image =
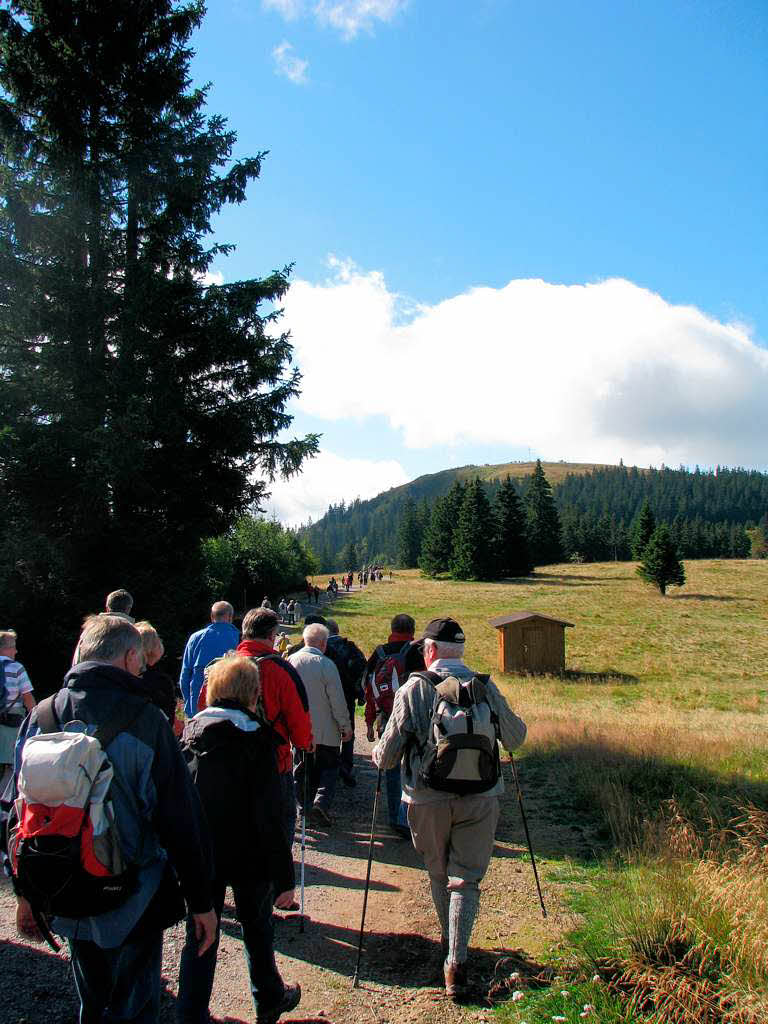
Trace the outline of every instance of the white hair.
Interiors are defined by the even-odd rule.
[[[430,638],[425,638],[424,645],[430,644],[434,647],[438,658],[464,658],[465,643],[458,643],[442,641],[437,641]]]
[[[319,623],[312,623],[303,629],[303,637],[305,645],[309,647],[323,648],[327,645],[327,641],[329,634],[327,627]]]

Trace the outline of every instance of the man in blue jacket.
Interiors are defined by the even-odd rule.
[[[139,675],[144,663],[141,635],[127,619],[103,614],[88,621],[80,639],[80,663],[71,668],[53,702],[53,715],[62,729],[97,731],[116,719],[130,722],[105,747],[116,776],[111,793],[122,852],[138,869],[136,889],[122,903],[106,913],[77,919],[53,917],[50,930],[69,940],[74,979],[81,1005],[80,1024],[96,1024],[107,1019],[146,1024],[157,1021],[160,1003],[163,928],[169,924],[162,899],[165,888],[161,883],[169,860],[176,873],[199,939],[198,955],[204,954],[216,937],[217,921],[212,902],[212,852],[203,813],[180,751],[164,714],[153,705]],[[16,751],[15,790],[26,740],[40,732],[37,707],[21,726]],[[27,937],[40,938],[32,909],[25,899],[18,897],[17,928]],[[135,707],[135,716],[125,715]]]
[[[190,718],[196,714],[199,695],[203,684],[205,667],[213,660],[236,648],[239,642],[239,632],[232,624],[234,612],[232,605],[225,601],[218,601],[212,605],[210,616],[211,620],[210,625],[192,634],[186,644],[179,681],[185,705],[185,713]]]

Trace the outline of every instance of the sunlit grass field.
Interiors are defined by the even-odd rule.
[[[452,615],[460,621],[467,636],[466,661],[479,670],[492,673],[535,730],[555,723],[613,727],[630,723],[652,728],[689,731],[702,743],[727,741],[737,733],[746,745],[768,746],[764,716],[768,707],[768,561],[688,561],[686,587],[672,590],[664,599],[635,575],[633,563],[549,566],[528,579],[505,583],[480,583],[427,580],[414,571],[397,571],[392,581],[369,585],[365,593],[346,596],[337,602],[334,612],[344,633],[356,641],[367,654],[386,638],[390,617],[403,610],[415,616],[418,628],[435,615]],[[491,617],[517,610],[539,611],[575,624],[566,631],[566,678],[502,675],[497,668],[497,631],[487,624]]]

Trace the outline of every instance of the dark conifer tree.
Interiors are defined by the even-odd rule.
[[[0,542],[16,567],[0,587],[17,623],[31,629],[42,608],[46,609],[51,657],[64,654],[79,614],[97,608],[118,579],[133,591],[142,614],[157,620],[166,637],[188,630],[177,597],[196,619],[195,589],[201,577],[200,538],[219,534],[257,502],[274,473],[292,474],[317,447],[315,436],[284,442],[276,439],[292,422],[285,406],[300,388],[288,338],[275,330],[275,305],[287,289],[287,271],[215,288],[204,281],[213,260],[229,247],[207,243],[212,220],[227,204],[245,201],[247,184],[259,176],[263,154],[232,162],[235,135],[221,117],[205,117],[205,90],[190,88],[191,35],[204,15],[202,0],[114,0],[101,5],[88,0],[14,0],[0,11],[0,358],[4,376],[0,405],[0,476],[6,516]],[[66,608],[67,621],[50,621],[51,609]]]
[[[642,560],[636,571],[641,578],[657,587],[663,597],[668,586],[683,586],[685,582],[684,568],[671,537],[668,525],[661,523],[654,531],[645,547]]]
[[[424,533],[419,565],[424,574],[432,577],[450,571],[453,553],[453,539],[456,522],[448,495],[436,500],[433,505],[430,520]]]
[[[552,564],[562,560],[562,551],[559,516],[554,501],[551,488],[541,465],[541,461],[537,459],[536,466],[525,495],[526,525],[531,560],[534,566]]]
[[[457,579],[490,579],[492,574],[493,519],[489,502],[480,480],[477,479],[467,485],[454,536],[453,546],[452,575]]]
[[[501,483],[494,502],[495,530],[493,550],[493,575],[498,578],[527,576],[532,569],[525,526],[525,518],[521,502],[509,475]]]
[[[420,526],[418,510],[412,498],[407,497],[403,504],[398,531],[398,553],[397,558],[399,566],[403,568],[413,568],[417,566],[420,553]]]
[[[632,554],[635,559],[641,559],[646,546],[656,527],[656,520],[647,498],[643,502],[639,513],[634,525],[633,531]]]

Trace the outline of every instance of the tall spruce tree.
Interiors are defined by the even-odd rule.
[[[642,559],[645,548],[656,528],[656,520],[647,498],[644,500],[633,527],[632,542],[632,554],[635,559]]]
[[[498,578],[528,576],[532,568],[528,545],[523,508],[511,478],[508,474],[502,482],[494,502],[495,524],[495,533],[493,547],[493,575]]]
[[[403,568],[415,568],[418,564],[421,542],[421,529],[419,512],[413,499],[409,495],[403,503],[398,531],[398,553],[397,557],[399,566]]]
[[[551,488],[538,458],[524,499],[526,518],[526,530],[528,538],[530,557],[534,566],[552,564],[562,560],[562,549],[559,517],[552,493]]]
[[[682,586],[686,583],[684,568],[670,534],[668,524],[661,524],[654,531],[644,549],[641,563],[636,570],[637,574],[647,582],[655,585],[663,597],[669,585]]]
[[[453,553],[453,538],[456,522],[451,501],[447,495],[434,501],[429,522],[424,532],[422,546],[418,564],[424,574],[433,577],[450,570]]]
[[[300,386],[287,337],[275,330],[276,306],[288,286],[287,270],[224,286],[207,286],[204,274],[229,247],[208,242],[212,218],[228,204],[244,202],[248,183],[259,176],[263,154],[231,163],[236,137],[221,117],[204,115],[205,90],[190,88],[191,35],[204,15],[202,0],[112,0],[106,5],[87,0],[11,0],[0,13],[0,360],[2,366],[0,476],[6,514],[0,537],[12,569],[1,582],[2,607],[14,609],[14,624],[30,629],[45,609],[52,665],[62,655],[81,612],[96,609],[116,582],[130,587],[143,614],[155,618],[169,637],[187,630],[177,602],[180,591],[192,617],[201,570],[200,538],[220,534],[257,501],[274,474],[292,474],[317,447],[315,436],[284,442],[275,439],[292,421],[285,408]]]
[[[457,579],[475,579],[482,580],[492,578],[492,549],[494,525],[489,502],[481,481],[477,479],[467,485],[454,536],[453,546],[452,575]]]

